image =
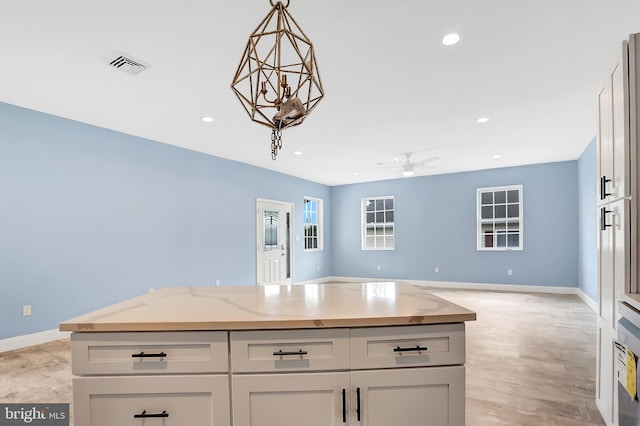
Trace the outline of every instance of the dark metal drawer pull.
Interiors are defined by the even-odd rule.
[[[156,414],[147,414],[145,409],[141,414],[136,414],[132,417],[137,418],[164,418],[169,417],[169,415],[164,409],[162,413]]]
[[[607,224],[606,218],[607,218],[606,214],[612,213],[612,210],[608,210],[604,207],[601,208],[600,223],[600,229],[601,231],[605,231],[607,227],[611,227],[612,225],[611,224]]]
[[[346,389],[343,388],[342,391],[342,422],[345,423],[347,422],[346,413]]]
[[[291,351],[289,352],[280,350],[278,351],[273,353],[274,356],[288,356],[297,355],[301,356],[306,355],[309,353],[306,351],[301,350],[295,351]]]
[[[357,409],[356,407],[357,421],[360,422],[361,420],[361,394],[360,387],[358,387],[356,391],[357,397]]]
[[[394,352],[415,352],[426,351],[429,349],[426,347],[422,347],[418,345],[416,347],[402,348],[399,346],[393,349]]]
[[[612,179],[607,179],[606,176],[601,176],[600,179],[600,198],[601,200],[605,200],[607,196],[612,195],[614,194],[610,193],[606,192],[606,184],[612,181],[610,180]]]
[[[134,358],[165,358],[168,356],[163,352],[162,352],[158,354],[145,354],[144,352],[140,352],[140,353],[130,355]]]

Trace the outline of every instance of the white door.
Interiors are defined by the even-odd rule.
[[[292,268],[293,264],[292,249],[293,204],[258,199],[257,204],[257,285],[278,284],[292,284]]]
[[[349,372],[334,372],[332,373],[301,373],[246,375],[236,375],[232,376],[233,410],[233,425],[248,426],[335,426],[348,424],[348,402]]]

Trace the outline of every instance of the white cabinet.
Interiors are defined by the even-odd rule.
[[[343,425],[366,426],[404,425],[463,426],[465,419],[465,323],[424,325],[272,330],[233,330],[221,331],[73,333],[71,338],[74,410],[75,424],[85,426],[137,426],[149,424],[203,426],[320,426]]]
[[[628,64],[627,43],[624,41],[619,58],[608,74],[597,96],[598,128],[597,138],[598,142],[597,156],[598,174],[599,178],[598,185],[599,202],[603,203],[630,195],[630,187],[629,161],[630,157],[628,112],[629,108],[628,85]]]
[[[412,326],[359,328],[351,330],[351,399],[352,403],[350,413],[351,425],[381,426],[385,425],[404,426],[427,424],[436,426],[465,425],[465,331],[463,323]]]
[[[356,407],[351,406],[351,425],[384,426],[405,426],[428,425],[432,426],[465,425],[464,402],[460,400],[460,394],[464,399],[465,371],[464,366],[451,366],[449,367],[417,368],[394,370],[355,371],[351,373],[352,395],[355,388],[355,399]]]
[[[191,375],[189,376],[144,376],[79,377],[73,378],[74,405],[74,424],[80,426],[130,426],[155,425],[224,426],[230,426],[228,375]]]
[[[630,258],[627,252],[630,245],[630,228],[629,224],[630,210],[630,200],[623,199],[601,206],[598,211],[598,221],[599,225],[598,244],[599,267],[598,272],[598,313],[600,324],[608,326],[613,330],[617,330],[617,322],[620,317],[617,311],[617,302],[622,300],[629,283],[630,271]]]
[[[230,337],[230,344],[233,355],[231,362],[231,372],[276,372],[309,371],[344,370],[349,369],[349,329],[330,329],[249,331],[232,331]]]
[[[348,418],[349,404],[347,400],[350,384],[348,372],[324,372],[318,373],[254,374],[232,376],[233,424],[244,426],[323,426],[344,425]]]
[[[251,426],[346,425],[406,425],[463,426],[465,421],[465,370],[464,323],[342,329],[258,331],[232,331],[230,335],[231,353],[231,377],[234,425]]]
[[[597,98],[598,123],[597,146],[598,194],[598,309],[597,326],[598,340],[596,388],[596,404],[608,425],[617,425],[617,389],[615,373],[614,341],[617,337],[617,322],[620,316],[617,310],[617,302],[627,300],[635,287],[637,271],[636,249],[638,216],[637,197],[638,185],[636,171],[638,160],[637,140],[638,66],[638,35],[631,35],[628,43],[624,41],[617,61],[609,71]]]
[[[423,366],[453,365],[465,363],[465,329],[462,323],[455,324],[441,324],[391,327],[373,327],[352,329],[350,334],[351,364],[351,369],[391,368]]]
[[[73,383],[74,423],[80,426],[137,426],[149,424],[204,426],[227,426],[231,425],[228,368],[227,332],[221,331],[204,332],[152,332],[130,333],[72,333],[71,338]]]
[[[213,372],[228,372],[228,357],[227,332],[139,332],[117,333],[73,333],[71,337],[72,345],[72,372],[76,375],[171,374]]]
[[[253,426],[330,426],[334,425],[381,426],[414,426],[424,424],[435,426],[465,425],[464,399],[465,371],[463,366],[445,367],[417,368],[336,372],[234,375],[232,380],[233,417],[234,425]]]
[[[614,353],[614,341],[616,337],[613,331],[609,325],[602,325],[601,321],[598,321],[597,330],[597,347],[596,392],[596,405],[607,425],[617,425],[617,407],[613,402],[617,400],[617,387],[615,375],[615,365],[616,361]]]

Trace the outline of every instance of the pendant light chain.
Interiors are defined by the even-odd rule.
[[[271,141],[271,152],[272,160],[274,160],[275,162],[278,152],[282,147],[281,131],[279,130],[274,129],[272,130]]]

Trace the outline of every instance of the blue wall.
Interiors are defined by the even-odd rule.
[[[597,174],[596,151],[596,142],[595,137],[578,160],[579,226],[579,259],[578,266],[579,288],[593,300],[597,301],[597,194],[596,190]]]
[[[217,278],[223,285],[250,285],[256,282],[255,272],[256,198],[264,198],[295,203],[296,235],[302,234],[303,196],[325,199],[325,209],[330,209],[330,187],[235,162],[0,103],[0,290],[0,339],[55,328],[60,321],[144,293],[149,289],[169,286],[214,285]],[[296,281],[312,280],[331,271],[328,253],[332,242],[327,234],[324,252],[304,252],[302,243],[297,244],[295,256]],[[21,317],[21,306],[32,304],[33,316]],[[325,217],[325,226],[331,227],[331,217]]]
[[[146,292],[150,288],[191,285],[237,285],[255,284],[255,210],[257,197],[295,203],[295,234],[302,236],[302,204],[304,195],[324,199],[325,250],[321,252],[304,252],[301,241],[295,244],[295,279],[299,282],[330,276],[564,286],[578,286],[595,300],[595,142],[591,143],[579,161],[575,161],[330,187],[263,169],[0,103],[0,290],[0,339],[56,328],[60,321]],[[524,251],[478,252],[476,248],[475,188],[523,183],[524,207]],[[397,236],[395,251],[362,251],[360,247],[360,201],[362,197],[395,195]],[[21,305],[32,304],[33,316],[21,317]]]
[[[334,249],[331,255],[334,275],[340,276],[396,278],[443,281],[574,287],[578,285],[578,194],[576,161],[563,162],[395,180],[332,187],[332,227],[331,232]],[[477,251],[476,246],[476,188],[523,184],[524,251]],[[394,251],[361,251],[360,216],[361,197],[395,195],[396,247]],[[507,274],[507,269],[512,269],[513,276]]]

